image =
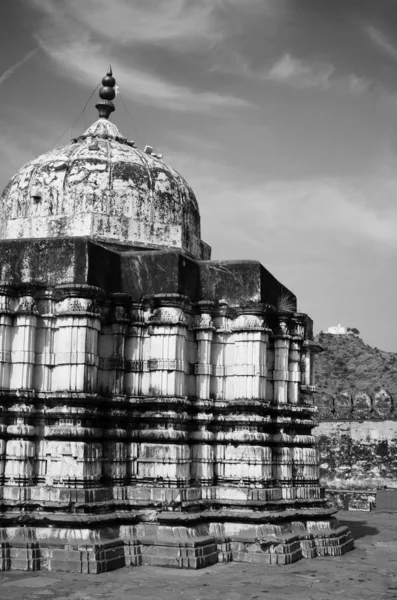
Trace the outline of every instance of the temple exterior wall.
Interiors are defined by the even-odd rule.
[[[1,289],[1,361],[4,440],[1,446],[0,475],[6,485],[39,485],[59,483],[73,487],[99,486],[104,480],[118,484],[160,482],[168,487],[189,485],[193,480],[202,485],[227,484],[274,488],[272,497],[319,498],[318,475],[310,430],[314,408],[308,395],[304,404],[298,405],[297,387],[302,379],[299,367],[304,330],[297,318],[293,340],[287,331],[286,318],[278,318],[280,332],[274,335],[262,316],[247,313],[228,315],[227,306],[213,316],[213,303],[203,302],[193,308],[184,297],[164,297],[141,303],[132,303],[126,294],[107,295],[101,290],[89,285],[70,285],[36,291],[25,287],[21,292],[8,286]],[[262,409],[294,406],[295,422],[305,434],[271,432],[271,423],[290,425],[291,416],[271,416]],[[100,398],[111,399],[112,405],[102,408]],[[240,403],[236,412],[231,408],[235,402]],[[241,403],[251,408],[247,413]]]
[[[171,251],[141,251],[82,238],[1,241],[0,269],[0,439],[0,569],[66,569],[75,572],[99,572],[127,565],[149,564],[199,569],[215,562],[240,561],[285,564],[307,557],[342,554],[353,547],[348,528],[340,527],[319,483],[319,457],[313,433],[315,413],[314,355],[322,349],[313,341],[312,320],[294,310],[296,298],[256,261],[194,261],[186,255]],[[292,310],[277,309],[279,294],[289,294]]]

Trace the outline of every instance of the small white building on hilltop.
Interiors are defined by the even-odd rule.
[[[340,325],[340,323],[339,322],[337,326],[333,326],[328,328],[325,333],[332,334],[345,334],[347,333],[346,328]]]

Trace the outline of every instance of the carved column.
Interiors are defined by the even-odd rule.
[[[212,323],[211,312],[214,303],[203,301],[198,303],[198,309],[201,314],[197,317],[195,326],[197,345],[197,363],[195,364],[196,384],[196,395],[198,399],[210,399],[210,386],[212,370],[211,357],[211,346],[214,328]]]
[[[103,297],[103,293],[100,289],[93,286],[77,285],[58,286],[57,291],[62,293],[62,300],[56,304],[56,312],[57,316],[55,340],[55,363],[54,390],[65,390],[85,392],[97,391],[98,350],[98,336],[101,326],[101,309],[98,303]]]
[[[115,426],[104,429],[104,435],[105,441],[103,445],[104,447],[104,465],[103,474],[107,483],[114,486],[122,486],[126,484],[127,480],[127,461],[128,447],[126,443],[127,431],[116,423]]]
[[[232,336],[230,324],[230,319],[228,316],[228,306],[224,304],[213,311],[213,319],[214,333],[211,348],[212,356],[211,360],[212,366],[212,372],[210,394],[214,399],[219,400],[226,398],[226,362],[227,346]]]
[[[74,488],[83,488],[98,487],[102,477],[102,468],[103,450],[101,441],[102,435],[102,429],[95,426],[88,412],[74,404],[59,404],[49,411],[52,418],[44,430],[45,444],[41,451],[46,462],[45,475],[42,467],[42,475],[47,485]]]
[[[10,385],[11,371],[12,331],[14,310],[16,301],[16,293],[8,286],[1,286],[0,289],[0,389],[9,389]]]
[[[183,299],[170,294],[166,297],[155,297],[155,302],[161,305],[155,308],[149,319],[150,353],[148,360],[148,369],[150,373],[150,381],[149,394],[157,396],[183,396],[186,365],[184,359],[184,350],[186,334],[187,321],[182,304]]]
[[[289,356],[289,373],[288,396],[288,404],[297,404],[299,401],[299,389],[301,381],[301,359],[302,345],[304,334],[304,326],[302,320],[302,316],[295,314],[290,321],[290,330],[291,338]]]
[[[54,344],[55,322],[56,321],[54,312],[55,308],[55,295],[53,290],[41,290],[36,293],[38,316],[36,334],[36,342],[35,346],[36,354],[36,360],[34,370],[34,388],[36,391],[45,392],[52,390],[52,377],[54,366]]]
[[[6,414],[4,407],[0,405],[0,486],[4,484],[5,461],[6,459],[6,438],[5,440],[7,429],[5,413]]]
[[[288,367],[289,355],[290,337],[288,334],[288,325],[287,327],[288,318],[281,315],[282,316],[278,316],[278,329],[274,336],[274,351],[275,361],[273,374],[274,386],[274,402],[277,404],[286,404],[288,399],[288,386],[289,374]]]
[[[295,488],[293,488],[293,454],[291,446],[292,440],[291,436],[284,433],[282,429],[280,429],[280,433],[273,435],[273,477],[276,487],[281,487],[282,489],[283,499],[292,499],[296,493]]]
[[[145,322],[145,311],[140,303],[132,303],[130,306],[129,320],[127,328],[125,347],[125,375],[124,392],[128,395],[137,396],[148,392],[149,384],[147,368],[148,357],[144,352],[145,346],[149,344],[150,340],[147,330],[148,326]],[[147,384],[143,386],[143,379],[145,369],[147,377]],[[149,317],[149,311],[146,311]]]
[[[235,352],[235,362],[234,366],[235,382],[235,398],[260,399],[264,399],[266,391],[267,359],[267,345],[268,337],[267,332],[264,327],[263,317],[253,314],[244,312],[233,321]]]
[[[34,406],[32,402],[34,395],[32,391],[26,391],[15,395],[8,411],[9,416],[8,421],[7,432],[8,440],[6,444],[6,452],[4,477],[5,485],[10,486],[27,486],[34,484],[34,472],[35,444],[33,439],[36,434],[36,429],[31,422],[31,418],[34,411]]]
[[[214,328],[211,316],[213,303],[202,301],[195,306],[199,313],[195,318],[194,327],[197,343],[197,360],[195,364],[196,392],[197,399],[195,405],[197,412],[194,419],[195,429],[191,434],[192,450],[191,478],[195,484],[207,486],[213,484],[214,472],[214,448],[213,444],[214,434],[211,430],[212,415],[210,394],[214,384],[211,378],[213,370],[214,350],[212,345]],[[217,346],[216,351],[218,361],[223,362],[223,350]]]
[[[125,354],[125,339],[128,321],[127,310],[129,299],[128,295],[124,294],[112,294],[110,301],[111,303],[106,312],[106,319],[103,325],[99,336],[100,386],[103,394],[124,394]]]
[[[142,398],[131,401],[134,432],[131,440],[128,460],[131,478],[134,470],[134,451],[136,451],[136,479],[137,483],[166,487],[183,487],[189,485],[190,477],[191,451],[189,443],[190,416],[187,411],[188,400],[182,396],[186,366],[183,361],[187,321],[184,309],[187,300],[180,295],[170,295],[155,296],[153,311],[147,318],[150,345],[144,354],[150,378],[149,388],[144,402]],[[133,446],[135,441],[139,442],[137,446]]]
[[[271,403],[275,403],[274,384],[274,373],[275,357],[274,340],[272,334],[268,338],[267,349],[266,353],[267,375],[265,384],[266,388],[266,392],[265,396]]]
[[[311,370],[311,351],[309,346],[305,345],[304,346],[301,359],[302,383],[302,385],[306,387],[311,385],[311,377],[312,379]]]
[[[13,330],[11,361],[12,359],[10,389],[33,389],[33,373],[35,361],[35,342],[37,319],[37,313],[36,304],[34,298],[34,291],[28,288],[22,291],[16,306]]]

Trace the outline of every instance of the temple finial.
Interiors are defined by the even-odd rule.
[[[110,64],[106,76],[102,80],[102,87],[100,88],[99,95],[101,99],[96,105],[96,107],[99,113],[99,117],[108,119],[110,115],[115,109],[115,107],[112,101],[115,97],[116,93],[114,88],[116,84],[115,78],[113,77],[111,65]]]

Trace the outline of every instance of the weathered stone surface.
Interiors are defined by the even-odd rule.
[[[318,438],[320,453],[320,475],[322,484],[328,488],[345,489],[374,489],[385,486],[390,487],[396,487],[397,475],[397,421],[386,420],[369,421],[371,420],[359,421],[346,420],[346,421],[323,421],[315,428],[314,433]]]
[[[137,251],[124,252],[121,256],[122,290],[130,295],[133,300],[140,301],[142,297],[161,293],[180,294],[186,296],[193,302],[200,299],[200,263],[179,252],[170,250],[166,251],[137,252]]]
[[[67,284],[87,284],[99,287],[111,292],[121,291],[121,276],[119,255],[84,237],[67,238],[48,238],[38,239],[0,240],[0,284],[6,285],[11,284],[17,285],[26,284],[46,287]]]
[[[160,597],[165,600],[173,600],[180,597],[189,600],[208,598],[212,600],[257,600],[261,597],[280,600],[307,600],[311,598],[317,600],[328,600],[336,598],[359,600],[391,600],[396,596],[397,578],[395,566],[397,558],[396,536],[397,528],[395,515],[363,512],[340,513],[343,524],[350,526],[355,535],[356,550],[333,560],[301,560],[282,569],[254,562],[244,563],[224,562],[201,570],[163,569],[154,567],[126,568],[104,574],[76,575],[68,573],[34,572],[1,572],[0,593],[2,600],[31,600],[32,596],[39,598],[46,597],[62,600],[66,598],[97,598],[101,600],[129,600],[134,597],[156,600]],[[227,543],[223,543],[220,552],[227,554]]]
[[[231,306],[242,306],[259,303],[267,303],[275,307],[283,294],[291,301],[291,310],[296,310],[296,297],[258,262],[246,260],[240,261],[230,261],[210,261],[200,263],[201,281],[201,298],[219,302],[225,301]]]
[[[208,247],[201,241],[199,208],[193,192],[185,180],[174,170],[155,155],[143,152],[121,135],[116,126],[105,119],[100,119],[69,145],[52,150],[28,163],[15,174],[4,191],[0,201],[0,239],[77,236],[89,236],[147,246],[163,246],[180,248],[198,258],[209,258]]]

